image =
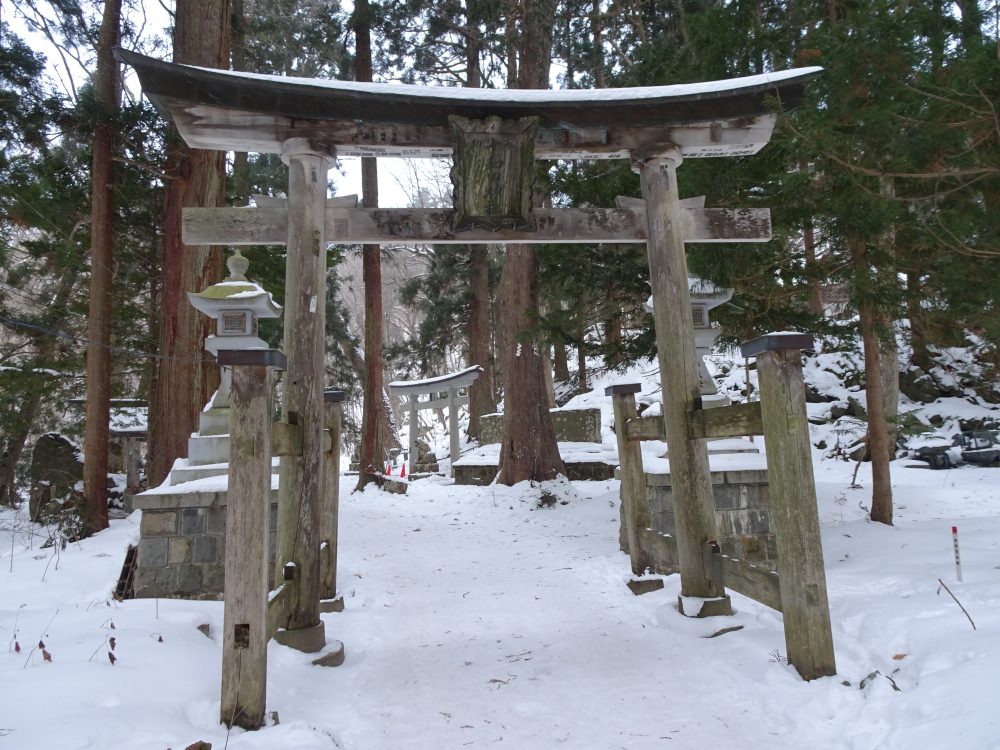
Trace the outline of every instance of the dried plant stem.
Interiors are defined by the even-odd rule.
[[[940,585],[945,589],[967,617],[974,631],[977,629],[975,624],[968,612],[947,585],[939,578],[938,580]]]

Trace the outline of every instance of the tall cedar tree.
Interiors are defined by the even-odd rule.
[[[164,211],[162,309],[158,369],[150,406],[149,463],[148,475],[151,486],[165,479],[175,459],[186,455],[188,436],[197,429],[199,412],[218,385],[218,367],[202,352],[204,339],[212,331],[212,322],[188,304],[186,293],[200,290],[221,279],[223,251],[218,247],[183,245],[181,241],[181,211],[183,207],[217,207],[224,204],[226,179],[224,152],[189,149],[172,130],[166,174],[167,186]],[[223,69],[229,68],[230,6],[228,0],[177,0],[173,41],[173,62]]]
[[[91,265],[86,376],[86,402],[84,470],[85,530],[88,535],[108,527],[107,487],[110,409],[111,322],[113,273],[114,207],[113,199],[114,175],[112,164],[115,135],[114,118],[119,104],[118,67],[112,56],[120,34],[121,0],[105,0],[97,51],[96,99],[98,110],[93,142],[93,164],[91,176]]]
[[[501,306],[500,317],[503,329],[501,352],[504,406],[499,482],[509,486],[525,480],[548,480],[566,472],[560,456],[548,404],[548,392],[544,369],[547,364],[533,330],[539,319],[538,258],[532,245],[510,244],[498,292]],[[517,52],[517,88],[548,88],[548,83],[556,0],[522,0],[519,4],[521,31]],[[508,62],[510,69],[515,66],[512,58]]]
[[[374,481],[378,482],[386,456],[391,432],[389,411],[384,386],[382,283],[380,245],[363,245],[362,255],[365,308],[364,334],[365,372],[363,391],[363,404],[358,490]],[[371,82],[373,78],[371,43],[371,9],[367,0],[357,0],[352,21],[356,40],[355,80]],[[363,203],[366,208],[376,208],[378,204],[377,161],[374,157],[362,158],[362,183]],[[411,455],[411,469],[417,458]]]

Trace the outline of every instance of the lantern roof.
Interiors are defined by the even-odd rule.
[[[247,279],[245,275],[249,262],[237,248],[227,260],[230,275],[222,281],[208,287],[199,293],[188,292],[189,301],[196,309],[210,317],[215,317],[224,310],[248,310],[258,318],[278,318],[282,307],[274,301],[271,294],[258,284]]]

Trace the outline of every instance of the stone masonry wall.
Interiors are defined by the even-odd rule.
[[[174,496],[150,496],[137,499],[137,507],[143,507],[134,584],[135,598],[158,598],[221,599],[224,588],[224,576],[226,517],[226,492],[213,493],[195,493],[180,501]],[[276,498],[272,492],[269,526],[269,555],[272,561],[275,555],[277,507]]]
[[[712,472],[718,533],[722,554],[776,570],[777,566],[776,541],[770,525],[769,490],[766,469]],[[676,530],[669,474],[647,474],[647,491],[653,528],[660,533],[674,535]]]
[[[601,429],[601,413],[599,408],[590,408],[586,409],[550,409],[557,441],[562,442],[602,442]],[[502,434],[502,414],[483,415],[480,420],[480,445],[486,445],[500,442]]]

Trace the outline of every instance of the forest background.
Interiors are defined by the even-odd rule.
[[[731,303],[713,312],[728,346],[776,329],[816,333],[826,347],[863,348],[868,454],[873,463],[872,519],[892,523],[890,461],[907,421],[897,413],[899,388],[916,400],[934,399],[950,386],[934,379],[935,358],[950,347],[971,345],[982,367],[977,396],[999,402],[1000,284],[1000,3],[981,0],[755,1],[669,0],[356,2],[352,9],[308,0],[178,0],[166,32],[147,23],[142,3],[25,0],[0,8],[0,501],[14,505],[25,496],[27,450],[33,437],[50,430],[84,433],[69,399],[86,397],[84,524],[89,532],[107,525],[107,401],[112,395],[150,402],[148,480],[158,484],[182,449],[218,373],[201,349],[209,325],[187,303],[182,292],[199,290],[223,277],[222,248],[183,248],[177,229],[182,205],[247,205],[253,195],[283,196],[287,177],[276,156],[190,152],[152,107],[127,87],[110,51],[117,45],[178,62],[286,75],[489,88],[532,87],[594,88],[672,84],[752,75],[812,64],[826,68],[797,110],[779,118],[771,144],[753,157],[688,160],[679,174],[683,195],[704,195],[709,206],[771,207],[775,239],[755,246],[692,245],[687,254],[692,274],[736,291]],[[622,368],[654,353],[646,258],[641,246],[548,246],[529,253],[468,247],[330,247],[326,382],[350,391],[347,442],[359,445],[363,485],[396,438],[382,391],[387,380],[435,375],[469,361],[487,368],[472,398],[470,428],[519,387],[503,353],[519,343],[537,342],[538,373],[549,374],[539,400],[586,389],[595,368]],[[555,162],[539,173],[536,194],[554,205],[608,207],[618,195],[637,196],[638,180],[626,162]],[[282,301],[284,258],[279,248],[248,248],[253,277]],[[46,58],[14,31],[25,28],[47,40],[50,54],[93,74],[81,83],[52,80]],[[450,205],[450,185],[423,177],[413,189],[414,205]],[[404,268],[401,301],[383,306],[381,264]],[[535,446],[546,461],[525,473],[500,476],[507,484],[557,471],[558,458]],[[352,306],[346,268],[362,264],[364,312]],[[365,206],[379,205],[372,165],[363,168]],[[280,325],[264,323],[261,335],[280,347]],[[531,292],[512,308],[512,288]],[[831,301],[841,302],[842,315],[830,316]]]

